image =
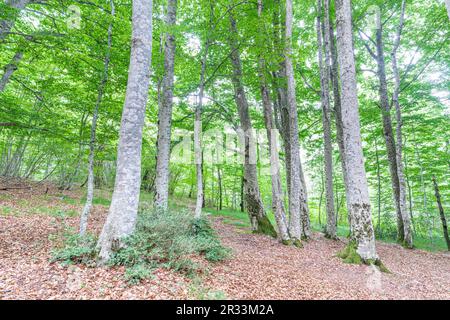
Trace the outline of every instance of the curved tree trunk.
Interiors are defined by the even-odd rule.
[[[15,21],[21,10],[25,8],[30,2],[30,0],[4,0],[6,6],[10,6],[14,11],[10,12],[10,15],[5,19],[0,20],[0,41],[6,38],[7,35],[9,34],[15,23]]]
[[[411,223],[411,218],[407,211],[406,186],[403,163],[402,154],[403,141],[402,140],[402,120],[401,107],[399,102],[400,82],[400,74],[398,69],[397,56],[397,52],[400,44],[401,34],[403,29],[405,8],[406,2],[403,0],[402,5],[400,20],[396,36],[393,50],[391,56],[395,83],[393,97],[393,101],[396,111],[396,118],[397,122],[396,133],[396,151],[397,173],[399,184],[399,205],[403,226],[403,245],[409,248],[413,248],[413,241]]]
[[[104,91],[108,78],[108,72],[111,52],[112,38],[112,21],[108,27],[107,50],[104,61],[104,67],[101,81],[98,90],[97,99],[93,114],[91,127],[89,149],[88,169],[87,192],[86,201],[80,219],[80,228],[79,232],[81,236],[85,234],[94,195],[94,167],[95,147],[97,123],[100,104],[102,103]],[[111,16],[114,17],[115,13],[114,1],[110,0]]]
[[[170,31],[165,34],[164,51],[164,68],[165,72],[163,82],[162,97],[158,115],[157,159],[156,172],[156,179],[155,184],[156,188],[155,199],[155,207],[164,210],[168,208],[169,184],[169,176],[171,132],[172,113],[173,101],[174,71],[175,45],[175,40],[174,31],[169,29],[174,27],[176,23],[177,0],[168,0],[166,19],[165,24]]]
[[[11,77],[16,70],[17,70],[19,62],[21,61],[23,57],[23,53],[19,51],[14,56],[11,60],[11,62],[4,67],[4,72],[0,80],[0,93],[3,92]]]
[[[25,8],[29,4],[30,0],[5,0],[5,5],[11,7],[14,11],[5,19],[0,20],[0,41],[4,40],[10,32],[14,25],[19,12]],[[17,70],[18,64],[23,58],[23,51],[17,51],[11,61],[11,62],[4,67],[4,72],[0,81],[0,93],[3,92],[13,73]]]
[[[352,239],[355,244],[357,253],[364,261],[369,262],[378,259],[375,246],[375,240],[371,214],[369,194],[364,163],[360,129],[355,62],[353,48],[353,43],[351,9],[351,0],[336,0],[337,44],[342,96],[342,114],[343,134],[345,150],[345,160],[348,176],[349,200],[352,218]]]
[[[113,250],[123,245],[122,239],[134,232],[137,215],[140,189],[142,135],[145,117],[145,112],[147,101],[150,76],[152,45],[152,0],[133,0],[132,7],[132,35],[130,61],[126,94],[122,117],[119,139],[115,185],[109,212],[98,241],[97,246],[99,250],[99,263],[103,264],[108,261]]]
[[[450,251],[450,239],[448,231],[447,223],[443,207],[441,201],[441,196],[439,190],[439,189],[435,176],[432,177],[435,191],[435,195],[441,220],[442,224],[444,237],[447,245],[448,250]]]
[[[240,127],[244,148],[244,178],[243,176],[244,188],[243,192],[244,194],[245,206],[249,214],[253,231],[270,235],[276,237],[277,235],[266,214],[262,203],[258,181],[256,165],[256,148],[254,138],[253,130],[249,113],[248,103],[242,81],[242,69],[239,50],[236,38],[238,34],[236,26],[236,22],[230,10],[229,16],[231,33],[229,38],[231,53],[230,57],[233,69],[233,73],[232,80],[235,93],[235,99],[238,110],[240,121]]]
[[[269,149],[272,190],[272,206],[280,237],[283,243],[288,243],[290,239],[288,229],[285,210],[283,201],[279,163],[276,128],[273,121],[273,107],[269,92],[266,76],[266,62],[262,54],[261,54],[258,61],[258,74],[263,105],[264,117],[267,134]],[[262,4],[262,0],[258,0],[259,32],[263,35],[264,27],[262,17],[262,12],[263,8]],[[261,43],[262,47],[265,44]]]
[[[391,179],[392,187],[397,218],[397,239],[400,243],[404,241],[404,230],[403,221],[400,204],[400,190],[396,154],[396,148],[391,118],[391,107],[389,101],[386,74],[383,39],[382,36],[382,27],[380,14],[378,16],[378,27],[376,33],[377,54],[375,55],[378,70],[377,70],[379,81],[379,94],[381,109],[383,124],[383,129]]]

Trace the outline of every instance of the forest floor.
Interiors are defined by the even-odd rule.
[[[397,245],[377,242],[377,249],[381,258],[391,273],[381,273],[372,267],[346,264],[334,255],[345,246],[345,239],[338,241],[327,240],[318,232],[301,248],[283,246],[272,238],[252,234],[246,225],[237,219],[214,214],[210,218],[224,245],[232,249],[233,255],[229,260],[210,265],[208,272],[202,275],[200,282],[167,269],[157,269],[152,278],[135,285],[128,284],[123,278],[124,268],[93,268],[75,265],[67,266],[50,262],[51,250],[62,240],[64,232],[71,227],[76,230],[83,201],[80,191],[59,191],[52,185],[27,183],[31,188],[0,191],[0,299],[188,299],[211,298],[242,299],[450,299],[450,254],[425,252],[421,250],[408,250]],[[89,222],[91,232],[98,234],[107,214],[108,194],[96,198],[94,209]]]

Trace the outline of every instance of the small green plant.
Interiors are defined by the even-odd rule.
[[[89,234],[82,236],[78,234],[66,231],[64,235],[63,244],[60,248],[54,249],[52,252],[52,261],[59,261],[66,265],[71,264],[84,264],[90,266],[94,266],[96,257],[96,238]]]
[[[135,233],[124,240],[124,246],[114,253],[110,261],[110,265],[119,265],[127,267],[126,276],[130,282],[135,283],[151,275],[151,271],[156,267],[164,267],[172,269],[190,276],[197,274],[202,268],[190,258],[194,255],[199,254],[204,256],[208,261],[215,262],[226,259],[230,255],[230,250],[222,246],[218,237],[206,218],[195,219],[191,212],[168,210],[163,212],[159,211],[146,211],[139,214]]]
[[[193,234],[195,238],[196,251],[205,255],[205,258],[209,261],[215,262],[224,260],[230,256],[231,252],[229,248],[226,248],[221,245],[219,238],[207,219],[203,218],[195,219],[192,224]]]
[[[2,207],[0,212],[2,216],[3,215],[6,216],[11,214],[13,210],[11,207],[10,207],[4,206],[6,207]]]
[[[126,269],[125,274],[125,279],[131,284],[137,284],[142,280],[151,277],[151,270],[148,265],[140,264],[138,264],[133,266]]]
[[[195,278],[194,278],[189,287],[189,293],[192,298],[198,300],[225,300],[226,296],[224,292],[219,290],[212,290],[209,288],[204,286],[202,282],[201,278],[197,277]]]

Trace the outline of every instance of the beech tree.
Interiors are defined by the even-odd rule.
[[[170,29],[164,36],[164,75],[162,85],[162,92],[158,115],[158,129],[157,152],[156,177],[155,184],[156,188],[155,197],[155,207],[166,209],[168,205],[169,187],[169,169],[170,153],[171,131],[173,100],[174,72],[175,46],[175,39],[173,27],[175,26],[176,18],[177,0],[168,0],[166,18],[166,27]]]
[[[282,186],[280,174],[280,167],[278,151],[277,134],[276,127],[274,123],[273,113],[273,109],[267,77],[266,61],[262,53],[260,54],[258,62],[258,72],[264,116],[265,125],[267,134],[270,162],[270,168],[272,191],[272,206],[280,237],[283,243],[287,244],[290,242],[290,238],[285,209],[282,197]],[[263,5],[262,0],[258,0],[258,16],[259,20],[258,29],[261,38],[266,33],[263,17]],[[266,44],[263,39],[260,38],[260,44],[263,48]]]
[[[336,223],[333,187],[333,170],[332,149],[333,149],[331,137],[331,114],[329,90],[330,78],[330,73],[329,66],[331,61],[329,53],[330,51],[330,35],[329,31],[324,31],[327,29],[322,21],[322,2],[319,0],[318,3],[317,32],[318,50],[318,55],[321,83],[321,92],[322,116],[324,144],[324,159],[325,179],[326,201],[327,215],[326,236],[333,239],[336,239]],[[322,31],[324,34],[324,38],[322,41]],[[326,5],[325,10],[330,9]],[[324,57],[324,50],[325,52],[325,60]]]
[[[99,109],[103,99],[104,91],[108,78],[108,73],[111,53],[112,39],[112,29],[113,25],[111,21],[108,26],[107,37],[107,47],[105,56],[103,73],[101,76],[101,80],[99,85],[97,98],[92,117],[92,121],[91,128],[89,146],[88,173],[86,202],[83,209],[80,220],[80,235],[84,235],[86,231],[89,214],[91,209],[94,195],[94,166],[95,148],[97,124]],[[113,0],[110,0],[110,4],[111,16],[114,17],[115,13],[115,9]]]
[[[400,241],[407,248],[446,250],[447,246],[442,226],[442,216],[448,221],[450,151],[448,127],[449,19],[444,2],[380,0],[371,3],[323,0],[311,1],[260,0],[256,1],[158,1],[152,9],[153,29],[149,27],[150,3],[141,1],[133,6],[96,0],[74,1],[0,1],[0,189],[16,188],[16,181],[32,180],[56,185],[58,197],[76,206],[69,194],[86,195],[84,208],[80,208],[80,233],[88,237],[98,228],[87,228],[87,221],[97,221],[103,211],[96,206],[111,206],[98,246],[103,261],[133,232],[139,204],[143,212],[167,207],[168,202],[191,209],[193,218],[208,218],[209,214],[230,217],[241,227],[275,236],[287,245],[316,237],[315,232],[323,232],[330,238],[349,239],[350,245],[341,255],[354,262],[378,263],[374,241]],[[438,183],[443,216],[435,201],[434,175]],[[153,48],[150,73],[150,40]]]
[[[98,241],[100,263],[106,263],[109,259],[112,251],[121,246],[123,238],[131,234],[134,230],[138,208],[141,178],[141,160],[142,134],[149,87],[152,44],[152,0],[134,0],[132,10],[132,40],[126,97],[123,109],[118,148],[117,169],[113,194],[107,218]]]
[[[230,7],[229,17],[231,34],[229,40],[230,49],[231,51],[230,58],[233,69],[233,74],[232,79],[234,90],[234,97],[238,109],[243,147],[244,159],[243,168],[244,166],[244,188],[245,206],[251,221],[252,229],[257,232],[276,236],[276,232],[267,217],[261,198],[257,175],[256,162],[256,149],[253,130],[249,112],[249,108],[242,80],[242,69],[239,49],[236,37],[238,36],[236,21],[233,15]]]
[[[401,153],[401,118],[400,107],[398,101],[398,96],[400,88],[400,76],[397,68],[396,57],[396,53],[400,44],[401,33],[403,26],[403,22],[405,2],[402,2],[401,17],[396,36],[394,47],[391,54],[395,81],[392,99],[393,104],[390,102],[388,90],[388,83],[387,79],[383,37],[383,24],[380,13],[376,11],[376,40],[374,41],[376,45],[376,53],[371,49],[369,45],[365,43],[366,48],[377,64],[377,72],[379,80],[379,90],[380,104],[383,123],[383,129],[391,176],[394,199],[397,215],[397,233],[398,241],[409,247],[413,247],[412,238],[412,233],[408,214],[406,210],[406,188],[403,173],[403,166]],[[391,117],[391,110],[394,103],[397,117],[396,140]]]
[[[355,242],[357,254],[365,261],[378,260],[375,245],[375,239],[372,221],[367,181],[364,165],[364,160],[361,140],[358,97],[357,92],[356,73],[353,46],[351,4],[350,0],[336,0],[337,45],[340,77],[341,82],[343,138],[345,154],[345,161],[348,177],[348,191],[351,220],[351,237]]]

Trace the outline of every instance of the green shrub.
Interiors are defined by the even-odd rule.
[[[158,266],[169,268],[190,275],[198,273],[200,266],[192,261],[192,255],[201,254],[209,261],[215,262],[226,259],[230,255],[230,250],[222,246],[218,237],[206,218],[195,219],[191,212],[169,210],[164,212],[146,211],[139,214],[135,233],[124,240],[125,246],[113,254],[110,265],[122,265],[127,267],[128,279],[134,282],[147,277],[151,274],[150,270]]]
[[[88,234],[84,236],[74,233],[67,232],[64,234],[64,238],[62,247],[53,250],[51,261],[59,261],[65,264],[84,264],[90,266],[95,265],[96,253],[96,238],[92,235]]]
[[[131,284],[136,284],[140,282],[142,280],[150,277],[151,276],[151,272],[150,268],[146,265],[140,264],[138,264],[133,266],[126,269],[125,274],[125,279]]]
[[[147,211],[139,213],[135,232],[130,236],[124,239],[124,246],[114,253],[108,263],[112,266],[126,266],[125,278],[133,285],[143,279],[150,277],[152,270],[158,267],[169,268],[190,275],[197,274],[201,267],[191,259],[193,255],[203,255],[208,261],[215,262],[226,259],[230,254],[230,250],[222,246],[216,233],[206,218],[195,219],[189,211],[174,211],[170,210],[165,212]],[[70,264],[78,263],[91,266],[95,265],[96,253],[96,238],[90,235],[82,237],[72,232],[66,232],[62,246],[52,251],[52,260]]]
[[[196,277],[192,281],[189,287],[189,294],[197,300],[225,300],[226,296],[224,292],[219,290],[214,290],[210,288],[205,286],[202,282],[201,278]]]
[[[215,231],[211,226],[208,220],[204,218],[199,219],[195,219],[192,225],[193,235],[195,238],[196,251],[203,254],[208,261],[216,262],[221,261],[227,258],[231,253],[229,249],[222,246],[218,237]]]

